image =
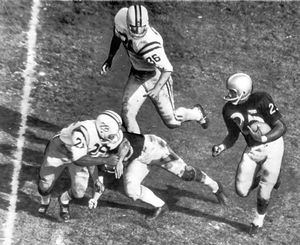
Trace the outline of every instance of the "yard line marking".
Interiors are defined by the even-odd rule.
[[[26,68],[23,72],[24,83],[22,100],[20,105],[21,113],[21,125],[18,133],[17,146],[13,163],[13,172],[11,186],[12,190],[9,199],[9,204],[8,213],[6,221],[4,225],[5,228],[4,233],[4,245],[12,245],[12,240],[14,228],[14,224],[16,216],[16,211],[17,195],[19,184],[19,176],[22,164],[23,147],[24,145],[25,139],[24,135],[26,130],[26,125],[27,117],[30,107],[29,99],[30,101],[31,84],[34,79],[34,75],[36,64],[35,60],[36,56],[36,43],[38,19],[39,12],[40,6],[40,0],[33,0],[31,12],[31,18],[29,24],[29,29],[27,33],[27,59]]]

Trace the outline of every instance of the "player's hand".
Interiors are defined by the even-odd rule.
[[[98,201],[95,199],[91,198],[88,203],[89,210],[90,209],[95,209],[97,207]]]
[[[112,65],[112,61],[111,59],[107,59],[103,64],[101,68],[100,74],[102,75],[106,74],[108,70],[110,70]]]
[[[119,161],[117,165],[116,164],[115,173],[115,177],[118,179],[120,179],[123,174],[123,167],[124,169],[122,161]]]
[[[160,93],[160,88],[156,88],[154,87],[153,89],[149,90],[147,94],[144,95],[144,97],[149,96],[151,99],[156,100],[158,99],[159,91]]]
[[[212,148],[212,156],[215,157],[222,153],[225,149],[225,145],[224,144],[220,144],[218,145],[214,145]]]
[[[249,126],[247,126],[249,130],[251,136],[254,140],[259,142],[263,142],[262,135],[263,137],[263,135],[260,129],[259,128],[255,131]]]

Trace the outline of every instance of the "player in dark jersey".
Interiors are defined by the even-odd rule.
[[[251,78],[247,75],[243,73],[236,73],[227,79],[226,86],[229,93],[223,98],[228,102],[224,105],[222,113],[228,132],[222,143],[212,147],[212,155],[215,157],[225,150],[233,146],[239,137],[240,133],[243,135],[247,144],[237,170],[235,184],[237,194],[242,197],[247,197],[252,190],[259,186],[257,198],[257,209],[254,219],[251,224],[250,234],[255,234],[262,227],[273,188],[279,188],[280,182],[279,173],[280,175],[281,164],[284,151],[284,144],[282,136],[286,133],[286,127],[281,115],[271,96],[265,92],[260,92],[252,93],[253,88]],[[270,131],[265,134],[260,130],[254,131],[250,126],[254,121],[263,122],[270,126]]]
[[[194,181],[202,183],[210,188],[218,200],[219,204],[226,205],[228,201],[224,193],[221,183],[212,179],[204,172],[197,167],[189,165],[182,160],[170,147],[163,139],[155,135],[149,134],[144,135],[124,132],[123,134],[124,138],[116,152],[123,152],[119,155],[125,156],[124,158],[123,164],[117,164],[116,169],[117,173],[115,177],[120,178],[123,172],[124,187],[126,195],[134,200],[140,200],[154,207],[153,213],[146,217],[146,218],[151,220],[156,218],[168,210],[167,204],[157,196],[148,188],[141,183],[149,173],[151,166],[155,165],[160,167],[175,175],[185,181]],[[95,203],[103,191],[103,188],[99,188],[101,193],[96,193],[93,198]],[[82,163],[78,162],[76,164],[82,164],[82,166],[87,166],[87,162]],[[128,150],[127,154],[124,153],[120,147]]]

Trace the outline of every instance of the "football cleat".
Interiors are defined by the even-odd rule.
[[[202,126],[203,129],[207,129],[209,125],[209,120],[206,113],[204,109],[200,104],[195,104],[197,105],[193,106],[193,108],[197,108],[199,111],[201,115],[201,119],[197,122]]]
[[[49,207],[50,203],[48,204],[40,204],[39,208],[38,209],[38,214],[41,215],[45,215]]]
[[[250,225],[249,234],[250,236],[254,236],[259,233],[260,229],[261,231],[261,227],[259,227],[259,226],[252,223]]]
[[[221,205],[227,206],[229,202],[228,199],[225,194],[224,191],[223,185],[221,183],[217,181],[219,188],[217,192],[213,194],[216,196],[216,197],[218,201]]]
[[[151,214],[147,216],[146,217],[147,220],[153,220],[164,214],[169,211],[167,204],[165,204],[161,207],[155,208],[152,214]]]
[[[70,219],[70,215],[69,204],[63,204],[61,201],[61,196],[59,196],[58,199],[59,204],[60,208],[60,213],[59,213],[61,218],[65,221],[69,221]]]

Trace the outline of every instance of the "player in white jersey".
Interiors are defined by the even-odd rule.
[[[124,90],[122,102],[122,116],[127,132],[140,133],[140,129],[136,120],[136,116],[147,97],[150,97],[164,123],[170,128],[175,128],[180,126],[183,122],[190,121],[198,121],[203,128],[208,128],[208,119],[202,106],[198,104],[191,108],[180,107],[175,110],[173,91],[173,83],[171,75],[173,68],[165,52],[161,35],[155,29],[149,25],[147,9],[143,6],[138,4],[119,10],[114,19],[114,34],[112,39],[108,57],[102,66],[101,70],[101,74],[105,74],[111,67],[113,59],[122,42],[129,57],[132,67]]]
[[[173,151],[167,143],[160,137],[150,134],[139,134],[124,132],[123,135],[123,139],[118,148],[117,152],[122,152],[124,164],[120,164],[120,168],[126,166],[123,177],[125,193],[134,200],[140,200],[154,207],[153,213],[146,217],[151,220],[156,218],[168,210],[167,205],[162,199],[157,196],[147,187],[142,184],[143,181],[150,171],[152,166],[157,166],[162,168],[175,175],[185,181],[193,181],[207,185],[217,198],[219,203],[223,205],[229,204],[224,192],[221,183],[212,179],[204,172],[197,167],[189,165]],[[89,207],[94,209],[97,205],[97,201],[104,189],[102,178],[99,190],[89,202]],[[94,163],[81,162],[75,163],[81,166],[89,166]],[[124,169],[120,169],[120,177]]]
[[[56,181],[63,171],[67,168],[69,172],[71,180],[71,188],[60,195],[58,199],[60,206],[60,215],[62,219],[66,221],[70,219],[69,204],[73,197],[82,199],[88,186],[89,172],[87,167],[82,167],[74,164],[75,162],[82,161],[94,162],[103,164],[106,163],[117,164],[119,159],[107,159],[104,161],[98,158],[106,158],[110,157],[109,152],[116,148],[120,143],[123,137],[123,133],[121,129],[122,120],[119,115],[110,110],[106,110],[98,116],[96,120],[89,120],[73,123],[67,127],[62,129],[59,134],[55,135],[49,142],[45,150],[44,158],[39,173],[38,190],[41,196],[41,204],[38,210],[39,214],[45,214],[49,206],[51,199],[51,192]],[[116,122],[115,124],[110,121]],[[118,152],[116,155],[119,157]]]

